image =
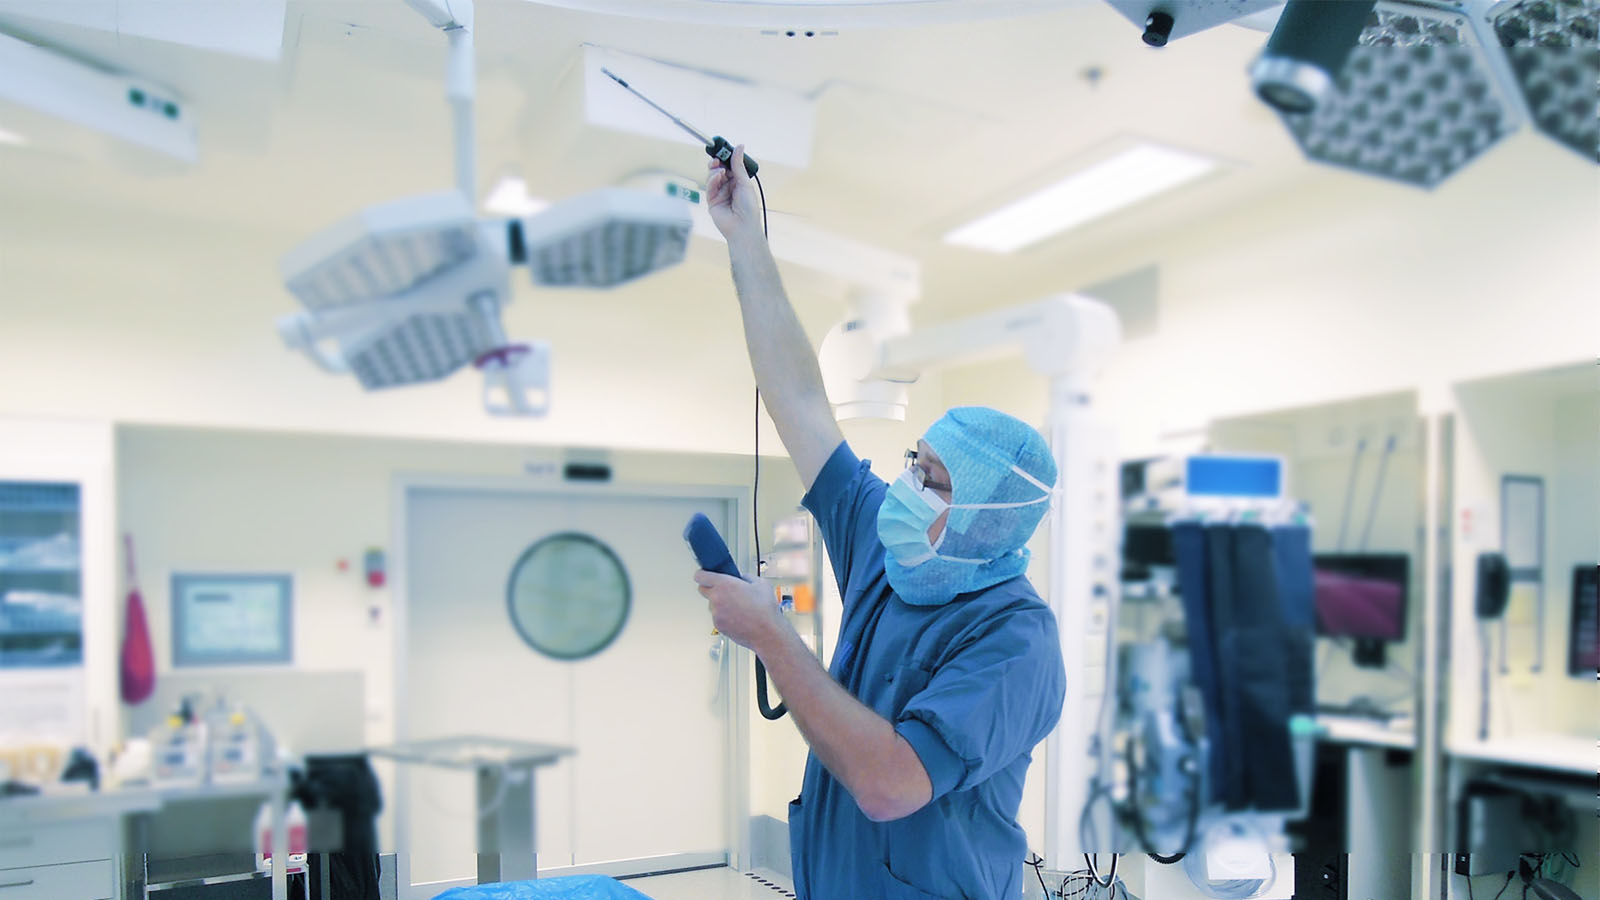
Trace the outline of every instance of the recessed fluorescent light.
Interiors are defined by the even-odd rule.
[[[527,217],[539,213],[551,205],[546,201],[532,197],[528,194],[526,182],[521,176],[505,175],[498,179],[484,198],[483,209],[487,212],[516,217]]]
[[[21,146],[27,143],[26,139],[20,135],[0,127],[0,144],[13,145]]]
[[[1139,144],[948,233],[945,242],[1000,253],[1010,253],[1054,235],[1198,179],[1217,168],[1216,160],[1151,144]]]

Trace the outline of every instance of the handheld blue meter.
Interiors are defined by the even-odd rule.
[[[742,577],[724,540],[706,515],[697,512],[689,521],[683,533],[683,537],[701,568],[705,570],[734,577]]]
[[[737,578],[742,577],[725,542],[715,527],[704,514],[696,513],[686,525],[683,536],[700,567],[704,570]],[[781,702],[775,707],[771,707],[768,695],[767,674],[763,663],[757,657],[756,664],[757,688],[757,705],[762,716],[769,720],[777,720],[786,713],[786,706]]]

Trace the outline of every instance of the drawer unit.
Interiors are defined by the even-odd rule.
[[[0,870],[0,900],[112,900],[116,895],[112,861],[108,860]]]
[[[109,859],[116,854],[116,834],[114,819],[82,819],[70,821],[0,828],[0,870]],[[0,900],[11,900],[9,895],[0,892]]]

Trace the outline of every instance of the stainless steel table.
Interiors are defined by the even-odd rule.
[[[477,804],[477,883],[536,879],[535,768],[551,764],[574,752],[571,748],[492,737],[464,736],[413,741],[369,749],[368,753],[400,762],[475,771]]]

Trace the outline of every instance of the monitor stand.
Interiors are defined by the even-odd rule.
[[[1382,668],[1386,666],[1386,642],[1381,639],[1367,638],[1357,638],[1354,642],[1352,657],[1354,664],[1363,668]]]

